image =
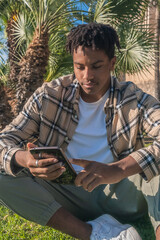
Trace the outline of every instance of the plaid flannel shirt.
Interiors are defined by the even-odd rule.
[[[13,159],[15,152],[23,148],[24,145],[29,141],[36,139],[39,146],[58,146],[66,150],[78,123],[79,115],[79,107],[78,107],[80,92],[79,84],[74,75],[68,75],[54,80],[49,83],[45,83],[39,88],[35,92],[26,103],[22,111],[17,118],[12,121],[0,134],[0,164],[1,172],[16,176],[22,168],[14,166]],[[138,163],[143,171],[142,176],[148,181],[160,173],[160,103],[153,97],[145,93],[134,84],[131,82],[120,82],[114,77],[112,76],[109,97],[105,103],[104,108],[106,115],[106,123],[108,143],[113,155],[115,162],[129,155],[131,155]],[[153,144],[147,147],[144,147],[144,132],[154,139]]]

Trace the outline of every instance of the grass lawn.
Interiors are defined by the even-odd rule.
[[[22,239],[29,240],[73,240],[75,239],[63,233],[53,230],[48,227],[44,227],[34,223],[26,220],[20,217],[16,214],[15,214],[6,208],[2,206],[0,206],[0,240],[18,240]]]
[[[48,227],[43,227],[39,225],[23,219],[6,208],[2,206],[0,206],[0,240],[17,240],[21,239],[30,240],[73,240],[75,239],[71,237],[58,231],[53,230]],[[141,235],[143,240],[155,240],[153,229],[149,220],[148,217],[145,217],[134,223],[133,224],[138,231]]]

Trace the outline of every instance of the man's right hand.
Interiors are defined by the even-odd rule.
[[[51,155],[42,155],[42,158],[44,158],[39,160],[38,159],[36,155],[34,156],[31,154],[29,150],[27,151],[17,151],[15,155],[15,160],[18,165],[29,169],[32,175],[36,177],[42,178],[46,180],[54,180],[60,176],[66,169],[62,165],[62,163],[58,162],[58,159]],[[38,160],[38,165],[37,167],[36,163],[36,160]]]

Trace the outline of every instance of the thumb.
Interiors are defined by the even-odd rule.
[[[38,146],[30,142],[28,142],[27,145],[27,149],[30,150],[32,148],[34,148]]]
[[[80,166],[84,168],[88,166],[91,161],[82,159],[70,159],[70,162],[73,164]]]

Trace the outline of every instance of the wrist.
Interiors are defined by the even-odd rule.
[[[29,152],[24,150],[19,150],[14,154],[13,159],[13,164],[17,167],[27,167],[25,165],[25,161],[24,161],[26,154],[24,154]]]
[[[114,163],[112,164],[115,165],[117,168],[117,170],[121,178],[121,180],[135,174],[143,172],[142,171],[142,170],[138,163],[137,162],[133,157],[129,156],[127,156],[127,157],[121,160]]]
[[[20,174],[18,173],[21,172],[23,168],[23,166],[19,164],[18,163],[16,160],[16,154],[18,151],[22,151],[20,150],[19,150],[13,154],[11,161],[11,165],[10,165],[13,176],[14,175]]]

